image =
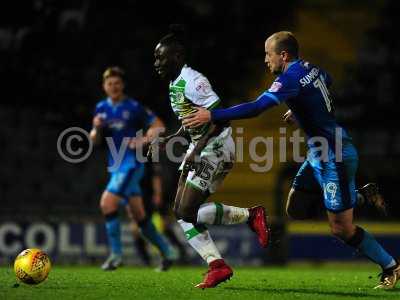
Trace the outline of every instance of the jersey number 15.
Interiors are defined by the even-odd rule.
[[[325,83],[325,81],[322,75],[320,75],[314,82],[313,84],[315,88],[319,88],[324,99],[328,112],[331,112],[332,110],[332,101],[329,94],[329,91]]]

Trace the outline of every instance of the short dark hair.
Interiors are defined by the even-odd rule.
[[[275,41],[275,52],[278,53],[285,51],[295,58],[299,58],[299,45],[297,40],[293,34],[292,32],[286,31],[281,31],[275,33],[268,38],[274,41]]]
[[[106,68],[106,69],[103,73],[103,81],[110,77],[118,77],[124,80],[125,74],[124,70],[121,68],[117,66],[113,66]]]
[[[181,52],[185,55],[187,49],[186,44],[186,33],[185,26],[181,24],[173,24],[169,26],[169,33],[162,38],[161,37],[160,44],[168,46],[172,46],[176,48],[176,50]]]

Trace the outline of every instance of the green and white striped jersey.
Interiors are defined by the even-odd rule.
[[[204,75],[185,65],[182,69],[180,74],[169,86],[169,93],[172,109],[180,121],[187,115],[195,111],[195,107],[201,107],[209,109],[215,108],[220,102],[219,98],[213,90],[208,80]],[[211,124],[206,124],[198,128],[188,129],[192,141],[198,141],[206,132],[210,125]]]

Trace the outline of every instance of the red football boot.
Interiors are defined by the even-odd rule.
[[[260,245],[264,248],[268,247],[269,241],[270,231],[267,222],[267,216],[265,210],[265,208],[261,206],[257,206],[249,209],[249,218],[248,222],[247,222],[251,230],[255,232],[257,234]]]
[[[219,283],[223,282],[229,279],[233,276],[233,270],[227,265],[223,259],[217,259],[209,264],[209,268],[203,281],[195,286],[195,287],[203,289],[208,288],[212,288],[216,287]]]

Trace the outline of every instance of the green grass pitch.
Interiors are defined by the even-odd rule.
[[[345,299],[400,299],[400,288],[389,291],[378,291],[372,289],[378,281],[376,267],[369,265],[331,265],[319,266],[306,265],[302,266],[249,268],[235,268],[235,274],[231,280],[213,289],[203,290],[195,289],[194,285],[200,282],[205,268],[177,267],[168,272],[158,273],[149,268],[142,268],[124,267],[112,272],[105,272],[96,267],[53,267],[48,279],[35,287],[22,284],[15,286],[16,281],[12,268],[0,267],[0,299],[25,299],[29,300],[40,299],[76,299],[129,299],[133,300],[144,299],[156,300],[161,299],[208,299],[253,299],[306,300]]]

